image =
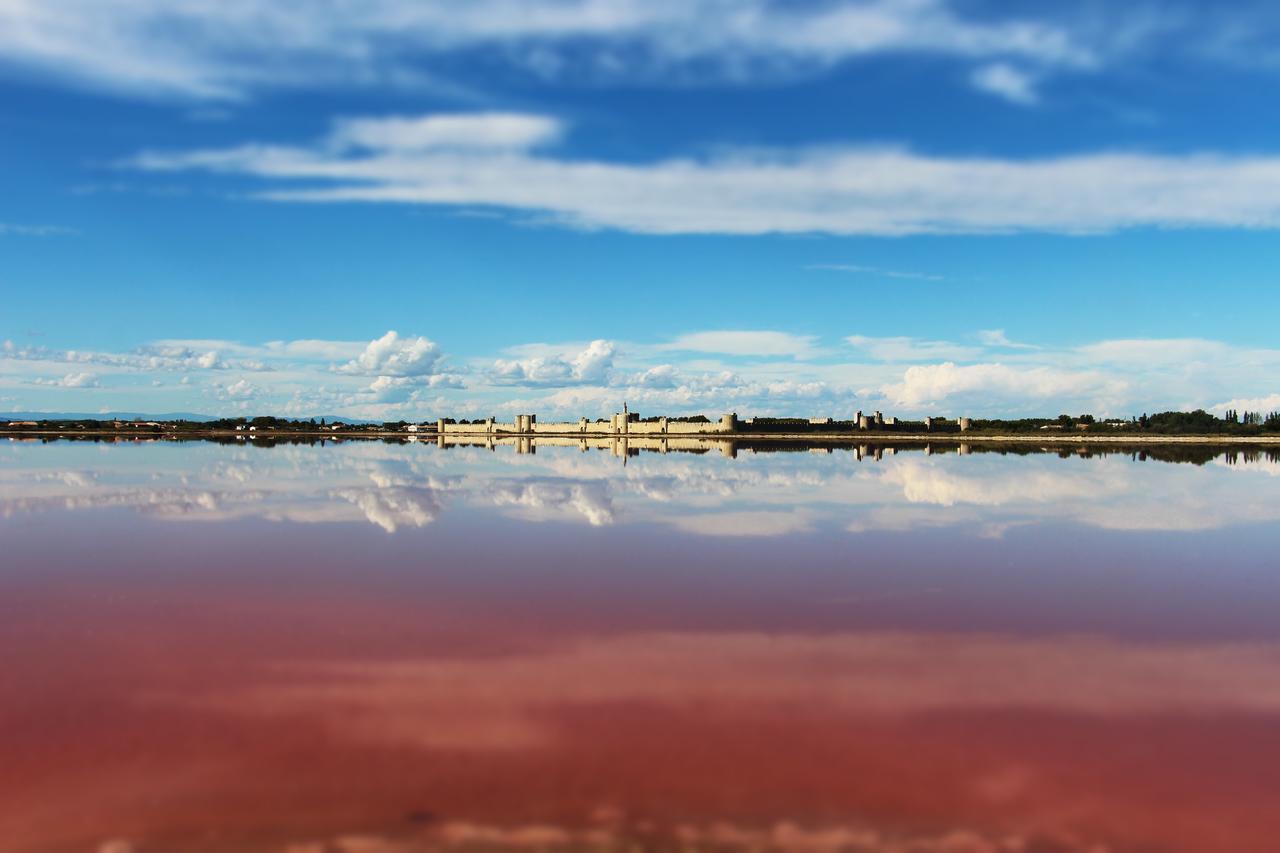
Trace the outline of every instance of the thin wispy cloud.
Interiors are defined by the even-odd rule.
[[[657,345],[655,349],[662,351],[678,351],[712,353],[736,356],[788,356],[796,358],[804,358],[815,354],[816,338],[812,336],[765,330],[735,330],[731,331],[707,331],[682,335],[669,342]]]
[[[639,163],[579,159],[534,149],[559,132],[559,124],[544,116],[525,115],[521,131],[507,132],[495,149],[493,116],[439,115],[407,123],[403,117],[341,120],[329,138],[304,147],[255,143],[220,149],[142,152],[121,165],[147,172],[199,171],[259,178],[267,185],[257,198],[283,202],[416,204],[460,207],[483,205],[525,212],[544,222],[585,229],[605,228],[647,234],[722,234],[815,233],[886,236],[929,234],[1099,233],[1143,227],[1272,229],[1280,227],[1280,155],[1176,155],[1099,153],[1040,159],[930,157],[903,149],[851,147],[720,153],[714,156]],[[449,121],[447,145],[437,135],[420,131],[434,121]],[[359,127],[352,150],[334,150],[331,138],[351,138],[351,127]],[[521,116],[506,113],[500,120],[515,127]]]
[[[240,101],[263,89],[326,86],[421,88],[462,97],[472,90],[447,75],[449,60],[481,49],[540,78],[570,79],[587,71],[595,79],[660,81],[670,77],[685,85],[698,78],[729,82],[812,73],[850,59],[888,53],[934,54],[965,62],[1014,57],[1041,66],[1069,69],[1089,68],[1098,62],[1097,48],[1082,42],[1067,26],[1012,14],[998,17],[966,15],[945,0],[863,0],[803,5],[759,0],[666,2],[650,0],[476,0],[463,4],[432,0],[374,0],[356,5],[321,2],[275,3],[268,0],[176,4],[155,0],[132,0],[107,4],[87,0],[0,4],[0,51],[11,65],[78,85],[138,95]]]
[[[812,264],[805,266],[806,270],[839,272],[850,273],[889,278],[930,281],[943,281],[947,277],[939,275],[913,271],[908,271],[853,264],[828,263],[824,264]]]
[[[997,348],[1014,349],[1037,349],[1035,345],[1010,340],[1003,329],[978,330],[976,337],[984,346]]]
[[[46,237],[73,236],[79,233],[78,229],[62,226],[38,224],[21,224],[0,222],[0,236]]]

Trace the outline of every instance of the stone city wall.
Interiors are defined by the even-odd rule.
[[[555,422],[539,422],[534,415],[517,415],[512,423],[501,423],[491,419],[484,422],[468,424],[437,422],[437,434],[449,436],[456,435],[600,435],[611,436],[624,435],[647,436],[684,435],[711,435],[732,432],[739,426],[735,415],[726,415],[718,421],[707,423],[672,421],[666,418],[645,422],[630,420],[618,413],[605,423],[580,417],[577,421]]]
[[[645,450],[661,453],[678,452],[716,452],[728,457],[736,456],[736,442],[722,438],[683,436],[670,437],[660,436],[583,435],[577,437],[569,435],[543,436],[508,434],[495,435],[448,433],[437,436],[435,443],[441,447],[483,447],[491,450],[505,446],[512,446],[520,453],[536,453],[538,447],[575,447],[584,452],[593,450],[611,452],[614,456],[625,457],[634,451]]]

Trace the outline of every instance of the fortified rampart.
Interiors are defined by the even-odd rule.
[[[635,454],[642,450],[661,453],[689,452],[698,453],[716,452],[732,459],[738,454],[735,440],[712,436],[620,435],[589,434],[580,436],[560,435],[539,436],[512,434],[447,433],[437,436],[435,442],[440,447],[484,447],[492,450],[502,446],[514,446],[517,452],[523,454],[535,454],[538,447],[575,447],[584,452],[591,450],[603,450],[624,458]]]
[[[756,419],[740,421],[736,413],[726,413],[717,420],[680,420],[664,417],[642,420],[624,407],[624,411],[605,419],[580,418],[575,421],[540,422],[535,414],[516,414],[512,422],[500,422],[493,418],[458,424],[444,419],[437,420],[436,431],[439,436],[482,436],[487,437],[520,436],[609,437],[723,436],[735,434],[775,433],[788,431],[793,423],[788,419]],[[878,411],[868,414],[858,411],[851,421],[838,422],[829,417],[795,419],[795,432],[833,432],[845,429],[860,432],[885,430],[899,432],[904,429],[903,423]],[[949,420],[927,416],[922,422],[924,430],[929,432],[970,431],[973,423],[968,417]]]
[[[539,422],[535,414],[520,414],[510,423],[498,422],[492,418],[480,422],[464,423],[449,423],[444,419],[437,420],[437,434],[444,436],[492,436],[517,435],[568,436],[674,436],[721,435],[734,432],[739,424],[736,413],[725,414],[717,421],[709,422],[679,421],[664,417],[656,420],[639,421],[633,413],[616,413],[608,420],[593,421],[586,418],[562,422]]]

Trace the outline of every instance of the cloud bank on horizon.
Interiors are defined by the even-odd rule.
[[[557,415],[604,414],[625,399],[651,412],[845,415],[858,408],[1002,415],[1071,412],[1124,415],[1171,407],[1266,409],[1280,404],[1269,316],[1279,309],[1268,240],[1280,223],[1280,158],[1271,111],[1280,16],[1268,3],[1170,0],[1123,5],[1004,4],[979,0],[536,0],[316,2],[111,0],[0,0],[0,102],[12,121],[1,223],[0,410],[174,410],[400,418],[533,410]]]
[[[634,412],[718,415],[722,409],[753,415],[850,416],[857,408],[903,415],[1050,416],[1063,412],[1125,417],[1168,407],[1269,411],[1280,407],[1280,394],[1268,393],[1266,380],[1249,385],[1249,397],[1219,400],[1225,378],[1256,368],[1271,376],[1280,368],[1280,349],[1243,348],[1208,340],[1112,340],[1065,348],[1041,347],[1009,340],[1002,330],[980,330],[963,343],[854,335],[828,345],[814,338],[768,330],[694,332],[659,344],[605,340],[512,346],[493,357],[453,358],[428,338],[391,332],[369,342],[309,340],[255,344],[219,340],[159,341],[124,352],[66,351],[2,343],[8,369],[0,381],[0,400],[14,401],[24,391],[51,409],[119,410],[147,399],[159,411],[179,392],[187,409],[218,414],[313,416],[330,413],[368,419],[413,421],[446,416],[476,417],[529,412],[568,418],[605,416],[628,402]],[[672,363],[674,353],[696,354],[696,361]]]

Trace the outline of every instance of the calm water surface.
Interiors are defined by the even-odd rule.
[[[1265,455],[1169,450],[1181,463],[1128,455],[871,452],[614,453],[565,447],[458,447],[360,442],[323,446],[3,441],[0,460],[0,848],[19,850],[199,850],[386,851],[445,845],[648,846],[935,850],[1273,850],[1280,830],[1280,463]]]

